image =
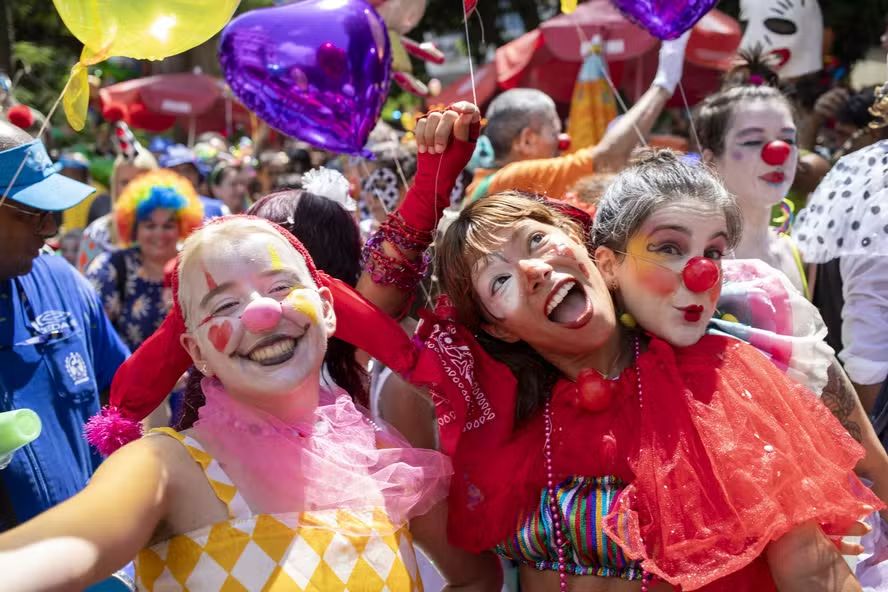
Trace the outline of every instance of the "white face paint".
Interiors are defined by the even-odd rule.
[[[487,317],[485,325],[493,331],[507,333],[515,340],[524,341],[544,356],[582,354],[596,349],[612,335],[615,328],[615,317],[612,300],[605,283],[584,246],[559,228],[529,219],[497,232],[503,243],[479,263],[473,273],[473,286]]]
[[[713,162],[727,189],[736,196],[739,204],[745,208],[750,206],[770,208],[784,198],[794,180],[798,158],[798,150],[795,144],[797,132],[791,113],[785,103],[774,100],[756,100],[738,105],[732,116],[731,123],[725,135],[724,154],[714,158]],[[784,163],[775,166],[763,161],[762,152],[764,145],[775,140],[780,140],[791,145],[790,153]]]
[[[317,381],[325,352],[327,339],[336,327],[329,291],[315,285],[301,256],[286,240],[272,231],[260,228],[235,242],[219,242],[193,256],[183,270],[180,290],[187,322],[189,350],[196,363],[205,365],[208,374],[217,376],[232,396],[259,405],[262,399],[288,396],[308,380]],[[260,297],[281,302],[281,312],[277,321],[260,332],[253,332],[242,319],[246,307]],[[317,401],[305,401],[306,408],[312,410]]]
[[[751,49],[760,44],[766,54],[772,54],[776,58],[777,70],[782,79],[794,78],[821,70],[823,66],[822,46],[823,42],[823,18],[817,0],[740,0],[740,19],[746,27],[740,48]]]

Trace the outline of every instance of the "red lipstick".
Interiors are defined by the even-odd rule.
[[[691,305],[686,307],[680,308],[684,313],[684,317],[687,322],[695,323],[699,321],[701,317],[704,310],[704,307],[700,305]]]
[[[775,171],[770,173],[760,176],[761,179],[769,183],[780,184],[784,182],[785,178],[785,174],[779,171]]]

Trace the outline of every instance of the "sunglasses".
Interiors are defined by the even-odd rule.
[[[36,218],[36,222],[35,229],[38,231],[46,227],[47,221],[51,219],[53,212],[46,210],[39,210],[29,209],[11,204],[10,200],[6,199],[7,200],[0,200],[0,207],[6,207],[28,216],[32,219]]]

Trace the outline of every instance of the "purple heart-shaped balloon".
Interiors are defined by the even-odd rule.
[[[378,118],[389,91],[392,55],[385,24],[379,15],[363,0],[305,0],[292,4],[250,11],[231,21],[223,30],[219,50],[219,60],[227,82],[240,101],[272,127],[285,134],[330,151],[364,155],[363,148]]]
[[[662,40],[676,39],[689,29],[717,4],[718,0],[612,0],[613,4],[630,20],[642,27],[654,36]]]

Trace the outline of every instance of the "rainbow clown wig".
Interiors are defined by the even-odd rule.
[[[178,223],[180,240],[184,240],[191,232],[201,225],[204,213],[202,203],[190,182],[183,177],[169,170],[159,169],[142,174],[128,184],[114,205],[114,218],[120,242],[124,246],[130,246],[134,243],[137,223],[148,219],[155,210],[160,209],[172,210]]]

